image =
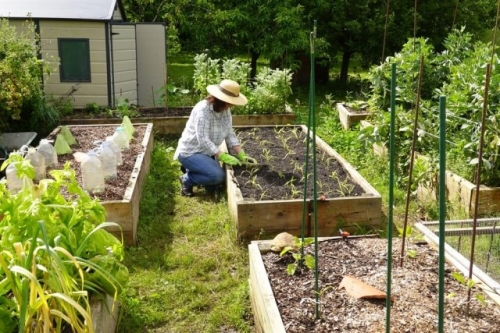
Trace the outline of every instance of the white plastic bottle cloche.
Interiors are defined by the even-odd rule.
[[[117,127],[112,137],[114,142],[115,142],[122,151],[130,149],[129,148],[129,139],[127,134],[126,133],[124,128],[120,126],[121,127]]]
[[[110,146],[110,142],[104,141],[101,146],[99,157],[102,163],[103,171],[105,180],[116,179],[117,175],[117,167],[116,162],[117,160],[115,152]]]
[[[28,153],[26,154],[25,159],[30,161],[31,165],[34,167],[35,171],[35,179],[37,180],[41,180],[46,178],[46,170],[45,159],[42,154],[39,153],[35,148],[31,147],[28,148]]]
[[[46,167],[48,167],[57,166],[58,162],[58,157],[55,149],[53,145],[46,139],[42,139],[40,142],[38,148],[37,146],[37,150],[44,158]]]
[[[93,150],[91,150],[87,153],[87,157],[85,157],[81,163],[82,179],[82,188],[87,191],[91,194],[104,192],[105,189],[104,174],[101,160],[97,156]]]

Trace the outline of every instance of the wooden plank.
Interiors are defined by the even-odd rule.
[[[230,202],[230,209],[233,217],[237,218],[237,228],[241,235],[253,235],[261,233],[268,234],[274,234],[284,231],[297,235],[301,232],[303,208],[303,200],[249,201],[235,201]],[[340,227],[352,231],[361,226],[369,227],[379,226],[381,222],[381,198],[361,197],[347,197],[345,198],[333,198],[318,202],[317,224],[321,236],[329,236],[337,234]],[[313,234],[312,217],[306,216],[306,232],[308,236]],[[234,193],[241,198],[241,191],[237,188],[231,188],[229,193]]]
[[[261,255],[259,248],[257,244],[249,244],[248,248],[249,252],[250,272],[250,296],[252,300],[251,304],[254,315],[254,320],[257,328],[257,332],[268,333],[286,333],[284,325],[278,308],[275,299]]]
[[[472,235],[473,231],[472,228],[468,227],[470,228],[459,228],[449,229],[445,230],[445,236],[455,236],[468,235]],[[500,234],[500,228],[484,227],[477,227],[476,230],[476,235],[483,235]],[[431,230],[437,235],[439,236],[439,230],[435,229]]]
[[[492,225],[492,226],[496,224],[500,225],[500,218],[480,218],[482,219],[477,219],[476,222],[481,225],[487,224]],[[447,220],[446,223],[447,226],[460,224],[458,225],[471,225],[475,222],[474,221],[473,219],[465,219],[461,220]],[[422,223],[425,227],[438,225],[441,223],[438,221],[427,221]]]

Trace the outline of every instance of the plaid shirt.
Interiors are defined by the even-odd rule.
[[[174,154],[174,161],[179,155],[188,156],[197,153],[201,153],[210,156],[216,155],[219,151],[219,146],[225,139],[228,149],[241,144],[233,132],[232,123],[232,117],[230,109],[218,113],[213,111],[213,107],[205,99],[196,104],[192,111],[184,129],[176,150]]]

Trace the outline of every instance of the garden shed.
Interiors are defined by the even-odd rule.
[[[71,97],[74,107],[82,107],[91,103],[113,107],[126,98],[130,104],[142,106],[152,106],[159,89],[166,84],[166,47],[164,23],[128,23],[121,0],[2,0],[0,7],[0,17],[5,18],[18,29],[23,29],[27,20],[34,22],[36,33],[40,35],[41,47],[40,58],[48,61],[53,65],[51,74],[44,77],[44,90],[46,95],[51,95],[57,98],[65,96]]]

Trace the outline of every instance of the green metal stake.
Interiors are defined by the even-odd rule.
[[[389,190],[388,213],[388,226],[387,237],[388,241],[387,256],[387,288],[386,295],[387,293],[386,302],[386,332],[390,332],[390,315],[392,302],[391,301],[392,264],[392,253],[393,221],[394,183],[394,160],[395,152],[394,154],[395,128],[395,102],[396,80],[396,65],[394,62],[391,67],[392,74],[391,83],[390,112],[390,142],[389,146],[390,154],[389,177]]]
[[[445,252],[445,225],[446,217],[445,194],[446,186],[445,188],[446,168],[446,135],[445,131],[446,123],[446,97],[441,95],[439,99],[440,105],[440,122],[439,157],[440,161],[439,178],[439,256],[439,285],[438,308],[438,332],[440,333],[444,332],[444,300]]]
[[[317,180],[316,149],[316,137],[315,133],[316,131],[315,108],[315,41],[317,30],[316,20],[314,20],[314,29],[311,37],[311,71],[310,69],[311,76],[310,91],[312,127],[312,141],[313,179],[313,212],[315,252],[315,296],[316,300],[315,305],[315,309],[316,319],[319,319],[320,315],[319,308],[319,285],[318,280],[319,276],[318,257],[318,236],[317,213]]]
[[[305,225],[306,215],[309,216],[310,212],[306,209],[310,206],[307,203],[308,175],[310,143],[311,137],[315,138],[315,104],[314,100],[315,88],[314,90],[315,80],[314,69],[311,70],[310,81],[309,111],[307,125],[306,150],[306,160],[304,168],[304,172],[305,176],[304,183],[302,219],[302,244],[305,236]],[[313,201],[315,250],[315,296],[316,302],[315,312],[316,318],[319,318],[319,308],[318,265],[317,234],[317,209],[316,170],[316,140],[312,139],[313,181]],[[314,40],[316,37],[316,19],[314,22],[314,31],[310,34],[311,52],[311,63],[314,63]],[[302,246],[301,251],[301,256],[304,257],[304,250]]]

